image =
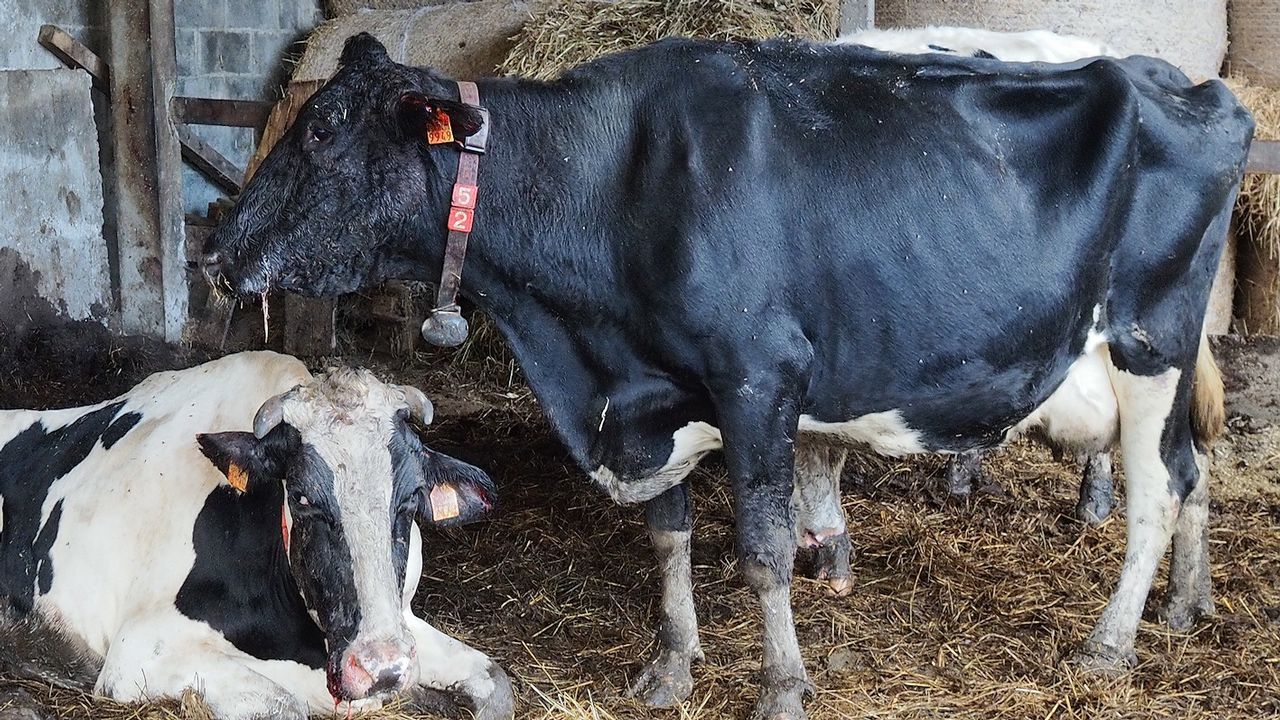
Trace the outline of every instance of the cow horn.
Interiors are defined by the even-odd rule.
[[[255,416],[253,430],[256,437],[262,439],[273,429],[283,421],[283,404],[281,395],[277,395],[268,399],[260,408]]]
[[[403,391],[408,409],[412,417],[422,425],[428,425],[432,423],[434,412],[433,404],[422,391],[412,386],[403,385],[399,387]]]

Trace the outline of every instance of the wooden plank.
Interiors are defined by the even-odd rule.
[[[110,93],[110,72],[107,63],[56,25],[44,24],[38,33],[38,42],[70,68],[85,70],[91,76],[93,87],[104,93]]]
[[[198,170],[211,181],[231,195],[237,195],[241,190],[241,180],[244,176],[244,171],[191,131],[189,127],[180,122],[175,122],[175,129],[180,143],[182,158]]]
[[[250,128],[261,131],[266,126],[272,107],[271,103],[264,101],[233,100],[177,96],[172,99],[172,111],[177,118],[188,125],[207,125]]]
[[[1280,174],[1280,141],[1273,141],[1255,140],[1252,144],[1246,163],[1245,171],[1251,173]]]
[[[172,0],[115,0],[106,4],[110,89],[111,133],[116,162],[114,187],[121,327],[125,333],[146,335],[174,342],[180,341],[188,310],[188,281],[182,207],[181,150],[168,108],[177,73]]]
[[[862,30],[874,28],[875,24],[875,0],[841,0],[839,33],[842,35]]]
[[[289,293],[283,296],[284,321],[283,340],[283,351],[287,354],[298,356],[331,355],[336,349],[335,317],[336,301],[322,298],[309,298]],[[280,306],[278,297],[273,297],[273,308]]]
[[[257,168],[266,157],[274,145],[287,131],[300,111],[312,94],[325,84],[324,80],[290,82],[285,95],[273,108],[259,143],[246,169],[245,184],[247,185]]]

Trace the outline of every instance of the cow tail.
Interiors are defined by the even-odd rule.
[[[1202,332],[1196,362],[1192,390],[1191,419],[1193,433],[1197,444],[1203,448],[1209,447],[1224,432],[1226,415],[1224,401],[1225,390],[1221,373],[1210,349],[1206,334]]]

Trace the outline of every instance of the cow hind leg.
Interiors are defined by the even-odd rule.
[[[1187,401],[1189,382],[1183,381],[1178,368],[1169,368],[1155,374],[1143,375],[1112,369],[1112,383],[1117,397],[1120,420],[1120,445],[1125,469],[1127,496],[1127,531],[1126,554],[1118,585],[1086,643],[1078,659],[1085,667],[1110,673],[1135,665],[1134,641],[1143,608],[1160,561],[1167,548],[1179,516],[1179,504],[1200,481],[1191,438]]]
[[[1211,589],[1208,537],[1208,458],[1204,454],[1196,453],[1197,476],[1195,484],[1186,497],[1173,534],[1167,597],[1161,613],[1172,629],[1182,631],[1188,630],[1198,619],[1215,614]]]
[[[704,659],[699,638],[692,589],[690,546],[691,538],[692,510],[687,483],[681,483],[646,503],[646,524],[662,575],[661,605],[655,655],[631,684],[628,694],[653,707],[673,707],[691,694],[693,685],[691,665]]]
[[[828,594],[843,598],[851,593],[853,585],[850,567],[851,549],[844,512],[840,502],[840,480],[847,453],[844,448],[806,441],[798,441],[796,447],[793,500],[796,522],[796,543],[799,548],[815,550],[815,555],[812,568],[813,576],[826,585]]]
[[[972,450],[959,453],[948,460],[945,471],[947,493],[953,497],[962,499],[970,497],[975,485],[982,477],[982,466],[983,450]]]

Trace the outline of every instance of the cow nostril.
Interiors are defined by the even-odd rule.
[[[213,251],[203,255],[201,259],[201,265],[207,272],[213,272],[220,269],[222,262],[222,257],[219,252]]]

